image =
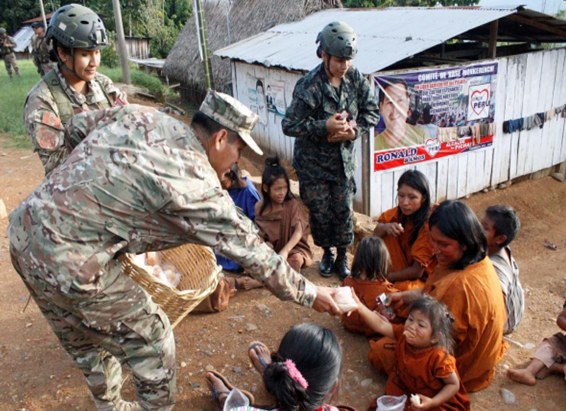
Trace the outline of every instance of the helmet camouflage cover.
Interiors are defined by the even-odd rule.
[[[108,45],[108,37],[103,23],[99,16],[89,8],[76,4],[71,4],[60,7],[51,18],[46,35],[46,40],[56,39],[61,46],[72,49],[76,48],[92,50]]]
[[[332,56],[345,59],[353,59],[358,51],[357,44],[357,36],[351,27],[346,23],[337,21],[337,22],[328,23],[318,35],[316,41],[319,45],[317,49],[317,56],[321,58],[323,51]]]

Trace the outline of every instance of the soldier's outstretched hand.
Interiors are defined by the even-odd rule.
[[[342,314],[336,303],[334,299],[335,288],[325,287],[321,286],[317,286],[317,296],[313,304],[314,309],[319,312],[326,312],[332,315],[337,315]]]

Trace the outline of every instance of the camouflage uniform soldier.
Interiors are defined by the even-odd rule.
[[[191,127],[150,107],[134,105],[79,114],[72,119],[68,127],[70,145],[76,146],[64,163],[55,169],[31,195],[11,214],[8,233],[13,264],[65,348],[85,375],[98,409],[121,409],[124,405],[120,398],[121,363],[132,369],[139,402],[143,409],[170,410],[174,404],[175,384],[175,351],[173,335],[168,319],[144,291],[123,272],[116,257],[125,252],[136,253],[162,249],[189,242],[206,245],[237,262],[282,300],[288,300],[323,311],[338,313],[331,289],[316,286],[291,269],[286,262],[261,240],[253,223],[238,210],[227,192],[221,188],[220,179],[238,159],[246,144],[259,154],[261,150],[249,134],[258,116],[229,96],[210,91],[192,121]]]
[[[13,77],[12,71],[14,71],[19,78],[20,75],[19,68],[14,50],[14,48],[18,45],[13,37],[7,35],[6,29],[0,27],[0,56],[3,57],[6,69],[11,80]]]
[[[43,164],[47,175],[68,156],[70,149],[69,144],[65,140],[64,127],[73,115],[82,112],[127,104],[127,96],[117,88],[108,77],[96,72],[100,62],[100,49],[109,44],[104,26],[98,15],[88,8],[75,4],[69,4],[58,9],[52,16],[45,38],[45,43],[52,43],[52,52],[57,61],[57,66],[43,77],[32,89],[26,99],[24,111],[24,120],[34,148]]]
[[[317,37],[317,54],[323,62],[298,81],[293,92],[293,99],[282,122],[283,132],[287,135],[296,137],[295,141],[293,165],[299,177],[301,198],[309,210],[312,233],[315,244],[324,248],[324,253],[320,266],[320,274],[325,277],[331,276],[334,269],[342,279],[350,274],[346,254],[347,247],[353,240],[352,207],[355,184],[353,177],[355,166],[353,141],[378,121],[377,107],[368,82],[350,63],[357,51],[356,35],[348,25],[342,22],[334,22],[327,25]],[[338,248],[335,262],[332,247]]]
[[[34,22],[31,27],[33,28],[35,34],[32,39],[32,47],[33,63],[37,68],[38,72],[42,77],[53,69],[52,65],[51,65],[49,49],[47,42],[45,39],[45,27],[43,22]]]

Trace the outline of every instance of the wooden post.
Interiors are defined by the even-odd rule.
[[[41,15],[44,26],[44,30],[46,31],[48,26],[47,25],[46,17],[44,7],[43,0],[39,0],[40,5]]]
[[[199,44],[201,49],[201,55],[207,88],[211,90],[214,86],[213,83],[213,79],[211,66],[210,55],[208,49],[206,31],[204,13],[201,0],[194,0],[195,14],[197,26],[197,36],[199,40]]]
[[[120,60],[122,72],[123,82],[126,84],[131,84],[128,62],[128,50],[126,46],[120,5],[119,0],[112,0],[116,27],[116,31],[117,49]]]
[[[495,20],[490,23],[489,46],[488,51],[488,58],[496,58],[497,41],[498,29],[498,20]]]

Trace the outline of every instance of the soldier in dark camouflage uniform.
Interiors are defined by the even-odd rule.
[[[36,67],[39,74],[42,78],[47,73],[54,69],[51,63],[49,49],[45,36],[45,27],[43,22],[34,22],[32,27],[35,33],[31,41],[32,49],[33,62]]]
[[[6,29],[0,27],[0,57],[2,57],[4,61],[6,69],[11,80],[13,77],[13,70],[19,78],[20,76],[19,67],[17,63],[17,59],[14,50],[14,48],[18,45],[13,37],[7,35]]]
[[[72,119],[68,128],[68,142],[74,147],[66,161],[45,178],[42,184],[11,213],[8,233],[13,264],[64,347],[84,374],[99,410],[155,409],[170,410],[175,402],[175,350],[173,334],[167,317],[138,284],[123,273],[117,257],[123,253],[137,253],[163,249],[188,242],[206,245],[237,262],[278,297],[335,314],[339,313],[331,289],[316,286],[291,269],[286,262],[261,240],[253,223],[238,210],[227,192],[221,188],[220,179],[239,158],[241,152],[247,145],[259,154],[260,150],[249,133],[257,121],[257,115],[231,97],[211,91],[193,118],[191,127],[150,107],[131,105],[119,108],[81,113]],[[121,401],[121,365],[127,365],[133,372],[139,405]]]
[[[353,240],[352,203],[355,192],[354,172],[355,164],[353,141],[378,122],[377,106],[368,82],[350,63],[357,51],[356,35],[349,26],[341,22],[334,22],[327,25],[317,37],[317,54],[323,62],[298,81],[293,92],[293,99],[282,122],[283,131],[287,135],[296,137],[293,164],[299,177],[301,198],[309,210],[312,233],[315,243],[325,250],[320,266],[321,276],[331,276],[334,269],[342,279],[349,274],[346,250]],[[332,247],[338,248],[335,262]]]

